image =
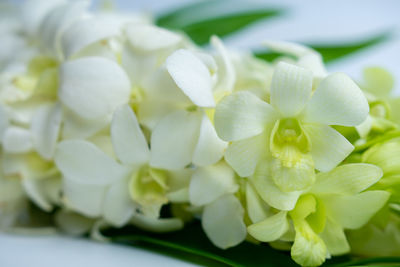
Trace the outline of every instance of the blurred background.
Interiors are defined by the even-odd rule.
[[[290,0],[242,1],[217,0],[213,1],[199,0],[126,0],[104,1],[95,0],[92,8],[111,6],[124,12],[144,13],[154,19],[158,25],[186,32],[200,45],[204,44],[212,33],[222,36],[227,48],[254,52],[261,57],[271,57],[262,45],[263,40],[279,40],[292,41],[310,45],[322,53],[329,71],[339,71],[347,73],[357,80],[362,80],[362,68],[369,66],[381,66],[390,71],[395,78],[396,95],[400,95],[400,0],[327,0],[323,1],[313,0],[294,1]],[[193,265],[150,252],[116,245],[100,244],[86,240],[80,240],[64,237],[51,236],[37,237],[28,237],[5,235],[0,235],[0,266],[104,266],[155,266],[161,264],[165,266],[191,266]],[[19,3],[24,1],[12,0],[6,2]]]
[[[400,0],[327,0],[323,1],[313,0],[298,1],[288,0],[261,0],[243,1],[221,0],[210,1],[202,0],[148,0],[144,1],[114,0],[114,7],[126,11],[142,12],[153,17],[159,25],[186,31],[193,34],[192,38],[196,40],[196,36],[208,25],[209,31],[217,31],[228,32],[223,38],[228,48],[257,51],[263,51],[262,40],[281,40],[298,42],[316,47],[322,53],[328,64],[328,70],[333,72],[338,71],[346,72],[357,80],[361,79],[363,67],[377,65],[385,68],[400,80]],[[399,82],[395,82],[396,91],[400,94]],[[98,6],[105,1],[95,1],[94,6]],[[232,23],[234,19],[242,21],[236,24]],[[229,23],[233,29],[225,29]],[[173,16],[172,21],[165,21]]]

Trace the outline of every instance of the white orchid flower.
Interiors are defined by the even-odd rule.
[[[154,168],[150,162],[150,150],[134,113],[128,105],[124,105],[115,112],[111,125],[111,138],[114,152],[118,161],[102,151],[91,142],[79,140],[62,141],[58,146],[55,158],[56,163],[64,176],[64,190],[67,206],[74,210],[91,217],[103,216],[106,220],[114,225],[120,226],[127,223],[138,209],[145,215],[157,219],[162,205],[170,201],[169,194],[173,200],[180,202],[188,199],[184,192],[189,180],[190,171],[185,170],[174,172],[169,172]]]
[[[11,126],[7,127],[4,133],[2,141],[3,149],[3,159],[4,173],[9,176],[16,176],[21,179],[21,183],[26,193],[38,206],[47,211],[51,211],[54,205],[59,203],[59,195],[61,183],[61,177],[52,160],[60,133],[61,119],[62,114],[60,105],[49,105],[40,107],[34,114],[30,128],[25,128],[18,126]]]
[[[176,97],[169,104],[167,109],[169,114],[157,122],[153,130],[151,139],[152,150],[157,156],[152,157],[152,164],[161,168],[174,169],[180,169],[191,163],[201,167],[218,162],[222,157],[227,144],[217,136],[212,122],[206,114],[213,111],[216,103],[223,95],[230,93],[233,89],[235,78],[234,70],[227,53],[218,39],[214,38],[213,42],[218,52],[219,76],[215,85],[210,70],[204,62],[192,52],[183,49],[175,51],[166,61],[166,73],[161,74],[166,82],[160,87],[161,82],[156,84],[157,91],[165,89],[165,85],[169,86],[169,92],[176,92],[172,96]],[[141,108],[138,113],[141,114]]]
[[[316,266],[321,265],[329,255],[341,255],[349,252],[350,248],[343,229],[358,229],[367,223],[386,203],[390,195],[387,191],[363,191],[379,180],[383,176],[380,168],[373,165],[360,163],[344,165],[338,167],[329,172],[317,174],[317,179],[315,184],[299,198],[293,210],[289,211],[282,210],[268,216],[259,216],[248,229],[250,235],[263,242],[269,242],[283,238],[290,228],[289,218],[294,225],[295,234],[289,241],[294,241],[291,250],[292,258],[299,264],[303,266]],[[255,187],[258,192],[265,192],[259,196],[269,204],[274,197],[265,186],[261,188]],[[265,164],[258,170],[265,173],[253,179],[264,179],[264,175],[268,175],[269,171]],[[258,210],[262,204],[257,203],[254,207],[250,206],[249,209]],[[289,197],[281,201],[292,201]]]
[[[312,75],[311,71],[282,62],[277,65],[272,79],[270,104],[261,100],[250,92],[238,92],[224,98],[217,106],[215,114],[215,124],[218,135],[224,140],[232,142],[225,153],[225,159],[241,177],[252,176],[260,158],[270,155],[272,186],[285,193],[300,191],[312,185],[315,180],[314,167],[320,171],[329,171],[341,162],[353,149],[352,144],[338,132],[328,125],[336,125],[352,126],[360,124],[366,118],[369,109],[368,104],[363,94],[356,84],[344,74],[339,73],[333,74],[325,78],[314,92],[312,92]]]
[[[238,191],[239,187],[235,180],[235,172],[224,162],[222,161],[217,164],[205,167],[199,167],[193,173],[189,187],[189,199],[191,204],[197,207],[203,207],[203,212],[201,217],[203,229],[209,238],[217,247],[225,249],[236,245],[240,243],[246,238],[247,232],[244,220],[244,210],[240,202],[234,194]]]

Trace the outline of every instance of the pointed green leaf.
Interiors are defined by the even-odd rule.
[[[225,0],[223,1],[201,1],[197,3],[191,4],[162,15],[157,18],[156,24],[162,27],[182,31],[188,35],[194,42],[201,45],[207,43],[212,35],[216,35],[220,37],[224,37],[232,33],[236,32],[253,23],[258,21],[280,15],[282,11],[274,8],[268,8],[264,5],[254,4],[238,1]]]
[[[386,41],[390,39],[392,33],[386,32],[376,36],[356,42],[350,43],[338,44],[334,46],[330,45],[322,44],[307,44],[307,45],[321,54],[325,63],[330,63],[336,60],[358,52],[364,49],[369,48],[373,46]],[[282,54],[268,51],[257,51],[253,54],[259,58],[268,61],[272,61],[278,57],[283,55]],[[289,55],[290,58],[294,56]]]

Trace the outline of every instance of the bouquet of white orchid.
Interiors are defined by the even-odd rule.
[[[317,266],[333,256],[351,253],[356,256],[400,256],[400,111],[400,101],[390,96],[394,78],[386,71],[377,67],[365,69],[365,79],[357,83],[343,73],[327,74],[320,54],[310,48],[287,42],[265,41],[264,45],[272,51],[284,55],[272,61],[261,60],[251,54],[228,50],[217,36],[212,36],[208,50],[197,46],[182,32],[168,30],[154,25],[148,17],[108,11],[90,13],[87,1],[43,1],[29,1],[20,7],[18,15],[2,16],[0,23],[2,38],[0,49],[0,226],[3,230],[26,228],[38,229],[33,222],[48,212],[56,229],[69,234],[82,235],[90,232],[95,239],[112,240],[103,230],[131,225],[147,231],[160,232],[177,231],[199,220],[206,236],[218,248],[227,249],[247,241],[266,250],[271,249],[261,244],[267,241],[274,249],[290,251],[291,259],[303,266]]]

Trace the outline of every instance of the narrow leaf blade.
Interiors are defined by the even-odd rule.
[[[391,38],[391,33],[384,33],[358,42],[352,43],[335,45],[335,46],[319,44],[309,44],[307,45],[315,50],[321,54],[325,63],[331,63],[337,60],[356,53],[384,42]],[[268,61],[272,61],[278,57],[283,55],[281,54],[269,51],[257,51],[253,54],[259,58]]]

